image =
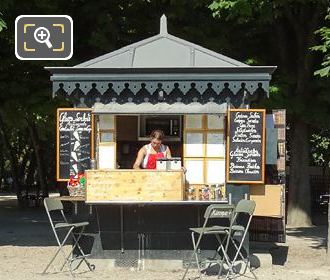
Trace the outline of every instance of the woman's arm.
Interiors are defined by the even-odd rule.
[[[141,169],[140,166],[144,158],[145,154],[145,149],[143,146],[139,151],[135,162],[133,166],[133,169]]]
[[[167,145],[166,152],[166,157],[168,158],[172,158],[171,153],[171,152],[168,146]]]

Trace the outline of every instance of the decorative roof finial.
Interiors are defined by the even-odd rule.
[[[160,34],[167,34],[167,19],[165,15],[163,14],[160,19]]]

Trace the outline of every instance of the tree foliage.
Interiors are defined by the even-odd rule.
[[[330,74],[330,29],[329,25],[330,19],[330,9],[328,9],[328,13],[326,17],[325,17],[327,25],[328,26],[324,26],[315,32],[321,37],[322,43],[321,41],[322,44],[312,47],[312,50],[318,51],[322,53],[324,56],[323,61],[321,64],[322,68],[316,71],[315,70],[315,75],[318,75],[322,77],[328,77]]]
[[[310,141],[311,129],[326,127],[329,125],[329,118],[330,100],[327,93],[329,88],[328,83],[321,82],[319,78],[313,75],[321,60],[310,48],[316,45],[318,39],[315,33],[324,23],[324,18],[330,1],[320,0],[216,0],[209,5],[215,17],[241,27],[235,35],[241,39],[236,43],[251,54],[256,64],[277,65],[278,69],[274,76],[275,90],[271,91],[270,99],[264,102],[265,106],[287,109],[289,130],[288,136],[290,151],[290,180],[288,210],[288,222],[292,225],[301,226],[310,224],[310,201],[305,199],[310,196],[309,171]]]
[[[223,25],[213,18],[207,6],[208,1],[190,1],[186,0],[174,1],[169,0],[155,1],[140,0],[136,1],[116,1],[101,0],[96,2],[85,0],[74,1],[60,0],[56,1],[46,0],[34,0],[26,2],[17,0],[2,0],[0,4],[0,10],[3,14],[2,19],[7,23],[7,27],[0,34],[0,136],[0,181],[11,182],[13,177],[17,181],[12,184],[12,190],[16,190],[18,195],[31,184],[39,184],[46,179],[47,187],[55,186],[55,115],[57,107],[71,106],[62,100],[52,99],[51,94],[51,84],[49,80],[50,73],[44,70],[43,66],[72,66],[111,51],[154,35],[159,32],[159,19],[163,13],[167,14],[169,31],[178,36],[202,45],[217,51],[230,49],[225,31],[228,26]],[[14,54],[14,26],[15,18],[22,14],[68,14],[73,18],[74,26],[74,56],[68,61],[19,61]],[[36,157],[38,153],[43,156],[45,173],[45,178],[40,178]],[[40,144],[35,147],[33,140],[36,135]],[[208,28],[200,28],[203,23]]]
[[[0,13],[0,32],[5,28],[7,27],[6,24],[2,18],[2,13]]]
[[[314,163],[319,166],[324,167],[329,167],[330,159],[330,131],[328,130],[323,130],[313,134],[312,135],[311,139],[312,145],[311,151]]]
[[[40,181],[39,174],[36,168],[35,147],[33,143],[31,133],[37,134],[44,159],[45,176],[48,186],[54,185],[55,116],[56,108],[60,106],[69,106],[62,100],[51,99],[51,85],[48,72],[44,70],[43,66],[71,66],[159,33],[159,20],[162,13],[167,15],[169,32],[175,35],[252,65],[279,65],[274,75],[270,94],[271,98],[263,101],[263,106],[274,108],[286,108],[289,114],[291,146],[302,148],[294,143],[299,135],[308,135],[308,128],[327,126],[329,122],[329,84],[312,75],[321,61],[316,54],[310,51],[310,47],[317,45],[317,36],[314,32],[322,26],[328,4],[327,0],[214,0],[163,0],[155,1],[143,0],[129,1],[109,0],[90,1],[86,0],[70,1],[33,0],[29,1],[9,0],[2,0],[0,4],[0,31],[0,109],[0,132],[3,136],[0,140],[0,179],[13,176],[13,167],[21,175],[19,184],[26,185],[31,181]],[[14,54],[14,20],[20,14],[69,14],[74,20],[74,56],[68,61],[19,61]],[[294,129],[298,122],[303,134]],[[298,150],[292,154],[304,155],[306,153]],[[304,143],[310,143],[308,138]],[[301,180],[307,179],[302,176]]]

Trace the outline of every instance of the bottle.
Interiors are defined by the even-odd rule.
[[[202,189],[202,200],[209,200],[210,198],[210,190],[208,186],[204,186]]]
[[[221,192],[221,188],[220,184],[216,184],[214,192],[215,193],[215,197],[214,199],[218,201],[219,200],[221,200],[222,196]]]
[[[187,199],[190,200],[195,200],[195,188],[193,186],[189,186],[188,191]]]
[[[202,193],[202,188],[198,190],[198,200],[203,200]]]
[[[96,169],[96,163],[95,159],[90,159],[90,168],[94,170]]]
[[[216,185],[213,184],[209,186],[210,194],[210,200],[215,200],[215,195],[216,197],[215,191]]]

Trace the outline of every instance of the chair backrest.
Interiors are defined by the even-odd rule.
[[[255,209],[256,205],[255,201],[251,200],[241,199],[243,200],[240,200],[235,208],[235,213],[245,213],[251,215],[253,214]]]
[[[230,224],[231,224],[231,226],[235,225],[239,225],[248,230],[256,205],[255,201],[243,199],[239,201],[234,210]]]
[[[233,208],[227,205],[216,204],[212,204],[208,206],[204,213],[204,219],[212,219],[221,218],[230,217],[233,211]]]
[[[241,225],[245,227],[249,225],[251,219],[254,212],[256,206],[255,202],[251,200],[246,200],[244,199],[239,201],[234,210],[231,205],[212,204],[207,207],[204,214],[204,228],[208,224],[208,220],[211,219],[229,218],[231,226],[235,224]]]
[[[61,244],[59,237],[56,231],[55,224],[53,220],[51,212],[54,211],[60,211],[62,217],[64,222],[67,222],[67,220],[64,214],[63,210],[63,206],[62,202],[58,199],[50,198],[45,198],[44,200],[44,204],[52,229],[56,239],[59,245]]]
[[[57,199],[51,198],[45,198],[44,200],[44,204],[47,211],[48,212],[58,210],[63,210],[63,205],[61,201]]]

